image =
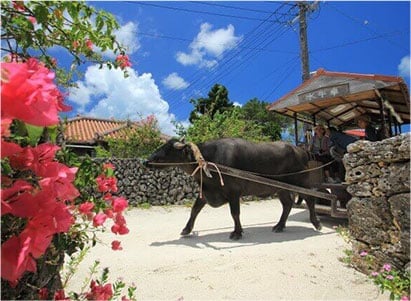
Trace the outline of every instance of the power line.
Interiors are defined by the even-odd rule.
[[[194,1],[189,1],[192,3],[193,3],[210,6],[227,8],[232,9],[246,11],[261,13],[265,13],[270,14],[273,12],[271,11],[262,10],[256,9],[252,9],[248,8],[225,5],[213,2]],[[282,13],[277,13],[280,14]]]
[[[205,11],[189,9],[185,8],[180,8],[169,6],[145,2],[138,2],[126,1],[129,3],[146,6],[150,6],[154,7],[167,9],[177,11],[187,12],[194,13],[210,15],[232,18],[240,19],[254,21],[264,21],[264,19],[251,17],[234,15]],[[268,22],[275,23],[281,23],[281,21],[276,20],[268,21]]]
[[[365,25],[364,22],[356,18],[355,18],[348,14],[344,12],[340,9],[338,8],[334,5],[330,4],[330,2],[326,2],[327,5],[332,8],[337,12],[354,22],[360,25],[370,32],[374,34],[379,35],[379,34],[376,30],[372,29],[369,25]],[[387,38],[386,37],[386,41],[387,41],[391,44],[396,46],[408,52],[409,50],[402,45],[395,42]]]

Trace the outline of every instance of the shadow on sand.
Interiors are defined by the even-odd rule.
[[[332,234],[336,231],[329,231],[339,225],[346,225],[347,221],[343,219],[336,219],[326,216],[319,217],[323,226],[323,231],[317,231],[310,222],[307,211],[302,211],[294,214],[290,214],[288,221],[306,222],[306,226],[287,226],[282,233],[277,233],[271,231],[276,222],[243,225],[243,235],[242,239],[235,241],[228,239],[233,227],[216,228],[210,229],[205,229],[194,231],[191,235],[172,240],[151,243],[150,246],[158,247],[168,245],[181,245],[196,248],[211,248],[216,250],[220,250],[251,246],[263,244],[267,244],[301,240],[315,236]]]

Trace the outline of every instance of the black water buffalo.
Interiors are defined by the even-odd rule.
[[[308,187],[308,175],[303,173],[283,176],[286,174],[301,171],[307,168],[308,158],[307,153],[303,150],[288,143],[279,141],[268,143],[253,143],[242,139],[224,138],[206,142],[197,146],[206,161],[254,173],[268,177],[268,175],[284,175],[280,178],[272,177],[278,180],[303,187]],[[242,237],[242,227],[240,221],[240,197],[249,195],[256,196],[267,196],[277,193],[282,204],[283,210],[280,220],[272,229],[276,232],[280,232],[285,228],[286,222],[293,204],[289,191],[229,176],[223,174],[224,186],[222,186],[217,172],[212,172],[212,179],[203,175],[202,198],[198,197],[193,205],[190,217],[180,235],[187,235],[191,233],[196,217],[206,203],[213,207],[218,207],[228,202],[230,207],[231,214],[234,220],[234,230],[229,237],[236,240]],[[192,144],[175,139],[171,139],[156,151],[146,162],[147,167],[163,168],[169,165],[157,165],[152,163],[176,163],[195,162]],[[315,213],[315,201],[312,197],[304,196],[310,212],[310,220],[317,230],[321,229],[321,225]],[[189,174],[195,170],[196,165],[188,165],[174,164]],[[198,171],[194,177],[199,184],[201,175]]]

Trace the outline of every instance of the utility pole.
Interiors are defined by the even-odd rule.
[[[299,32],[300,48],[300,52],[302,71],[302,81],[304,82],[310,78],[309,63],[308,50],[307,33],[307,29],[306,14],[308,6],[309,5],[302,1],[298,1],[299,11]]]

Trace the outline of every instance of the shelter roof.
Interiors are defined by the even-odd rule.
[[[340,72],[333,72],[322,69],[318,69],[312,77],[290,92],[268,106],[268,110],[277,112],[284,115],[292,117],[296,114],[298,119],[311,123],[314,115],[317,123],[320,120],[335,126],[349,126],[354,124],[357,117],[364,114],[369,115],[373,121],[377,122],[381,118],[379,109],[381,100],[385,108],[389,109],[392,113],[393,117],[402,123],[410,123],[410,101],[408,88],[404,80],[400,77],[370,74],[363,74]]]

